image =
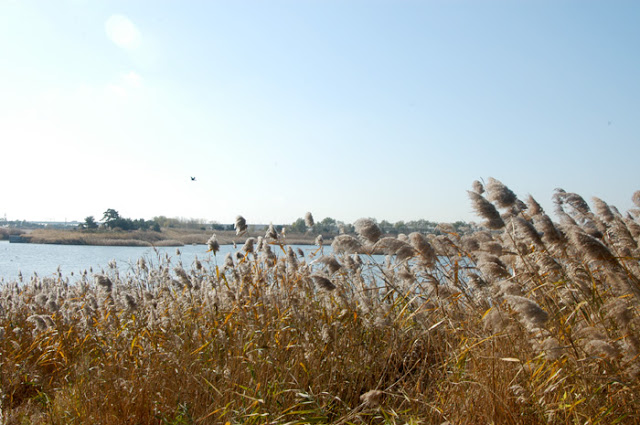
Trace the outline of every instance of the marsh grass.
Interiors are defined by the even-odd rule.
[[[32,243],[51,244],[122,246],[178,246],[198,244],[206,244],[211,235],[210,232],[166,228],[159,232],[138,230],[134,231],[103,230],[99,231],[87,231],[52,229],[35,229],[28,233],[20,232],[25,240]],[[252,237],[256,238],[265,232],[248,231],[246,228],[242,237],[237,235],[235,231],[220,231],[216,233],[220,244],[231,244],[245,240],[243,238]],[[281,240],[291,245],[298,244],[314,244],[316,235],[310,234],[292,234]],[[0,234],[0,238],[8,239],[9,231]],[[1,232],[9,229],[0,229]]]
[[[639,423],[639,281],[637,217],[621,214],[598,199],[595,213],[573,193],[556,197],[561,224],[553,222],[532,198],[523,203],[501,183],[491,178],[486,191],[476,184],[470,198],[491,229],[460,236],[444,225],[441,235],[384,236],[369,220],[360,221],[357,235],[344,235],[334,239],[334,255],[323,255],[322,246],[306,258],[275,239],[270,245],[260,238],[224,259],[204,254],[192,269],[181,263],[180,256],[159,255],[140,262],[134,270],[125,274],[114,265],[100,276],[83,275],[74,283],[60,278],[39,278],[7,284],[0,290],[1,423],[199,424],[280,423],[569,424]],[[365,253],[383,249],[388,256],[382,265]]]
[[[0,240],[7,240],[12,236],[20,236],[25,234],[24,230],[12,228],[0,228]]]

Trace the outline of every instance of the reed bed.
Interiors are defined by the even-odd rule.
[[[28,233],[0,228],[0,239],[8,239],[10,231],[14,234],[21,235],[25,242],[46,244],[92,245],[115,246],[180,246],[196,244],[205,244],[210,236],[210,232],[165,228],[160,232],[139,230],[131,231],[116,230],[82,231],[74,229],[63,230],[59,229],[35,229]],[[306,234],[296,234],[288,235],[282,242],[290,245],[301,244],[313,244],[317,235],[310,233]],[[221,244],[234,244],[240,241],[238,235],[233,231],[218,231],[217,233]],[[246,233],[245,238],[250,237],[256,238],[262,235],[262,232],[251,231]]]
[[[248,238],[235,254],[219,259],[217,237],[209,239],[210,254],[192,264],[182,264],[179,254],[141,259],[134,271],[123,274],[115,263],[99,275],[82,274],[74,283],[60,277],[9,283],[0,289],[1,421],[5,424],[35,423],[50,424],[282,424],[318,423],[359,424],[589,424],[640,423],[638,341],[640,288],[638,209],[624,214],[596,198],[592,210],[580,195],[558,190],[554,197],[557,221],[553,221],[531,196],[522,201],[498,180],[488,179],[486,186],[476,181],[468,195],[485,228],[470,235],[458,235],[451,226],[440,225],[440,235],[384,235],[371,219],[355,222],[356,234],[335,237],[330,255],[320,246],[315,254],[305,257],[268,231],[264,238]],[[370,252],[385,252],[386,261],[375,262]],[[640,208],[640,192],[635,192],[633,200]]]

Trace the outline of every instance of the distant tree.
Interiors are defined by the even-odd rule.
[[[121,227],[116,225],[116,221],[117,222],[121,220],[121,218],[118,212],[114,209],[109,208],[105,211],[103,215],[103,220],[105,224],[105,226],[110,228]]]
[[[404,221],[398,221],[393,226],[396,232],[401,233],[407,233],[408,231],[407,225],[406,225]]]
[[[88,216],[87,218],[86,216],[83,226],[87,229],[97,229],[98,227],[98,225],[96,221],[95,220],[94,216]]]
[[[303,218],[299,218],[293,223],[292,223],[288,230],[292,233],[305,233],[307,229],[307,227],[304,219]]]
[[[391,232],[394,230],[394,226],[388,221],[387,220],[383,220],[378,224],[380,228],[384,233]]]
[[[214,230],[221,230],[219,231],[225,230],[225,226],[221,224],[216,221],[215,221],[211,223],[211,229]]]
[[[153,218],[153,221],[159,225],[161,227],[168,227],[169,223],[169,219],[165,216],[157,216]]]
[[[140,219],[134,220],[132,223],[132,230],[139,229],[144,230],[148,230],[150,227],[152,222],[151,221],[147,221],[141,218]]]

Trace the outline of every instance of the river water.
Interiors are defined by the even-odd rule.
[[[179,247],[159,247],[155,248],[147,247],[99,246],[13,243],[5,241],[0,241],[0,282],[11,282],[17,280],[20,272],[24,279],[29,279],[35,272],[39,277],[56,276],[59,268],[63,277],[69,277],[73,281],[73,275],[81,274],[85,270],[97,273],[103,269],[107,269],[111,261],[115,261],[119,270],[125,273],[134,268],[139,258],[143,258],[153,264],[158,264],[158,254],[163,258],[167,255],[171,258],[171,263],[176,265],[181,261],[184,268],[190,268],[194,263],[196,257],[203,263],[214,260],[212,254],[205,251],[209,248],[205,245],[190,245]],[[234,252],[241,249],[242,245],[238,245],[235,250],[232,245],[223,245],[217,255],[217,264],[222,265],[227,252]],[[290,245],[295,250],[302,249],[306,257],[319,248],[315,246],[305,245]],[[284,255],[280,247],[274,246],[272,251],[279,256]],[[323,250],[325,254],[331,252],[331,246],[325,246]]]

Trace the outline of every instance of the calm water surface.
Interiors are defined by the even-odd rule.
[[[163,258],[167,254],[171,259],[171,263],[177,265],[180,260],[185,268],[189,268],[194,263],[196,256],[202,262],[213,261],[213,256],[207,252],[207,245],[191,245],[180,247],[157,247],[157,253],[151,247],[90,246],[43,244],[33,244],[11,243],[7,241],[0,241],[0,281],[8,282],[16,280],[20,272],[26,280],[36,273],[41,277],[54,276],[59,268],[63,276],[71,277],[91,268],[96,273],[108,268],[108,263],[115,260],[119,270],[125,273],[134,268],[138,258],[145,258],[149,263],[158,264],[158,252]],[[218,264],[222,264],[227,253],[239,250],[243,246],[239,244],[236,250],[232,245],[223,245],[217,256]],[[290,245],[295,249],[300,248],[305,252],[305,256],[315,251],[318,247],[305,245]],[[273,246],[273,251],[279,256],[283,254],[279,247]],[[324,253],[330,252],[331,247],[324,247]],[[179,249],[180,255],[176,254]]]

